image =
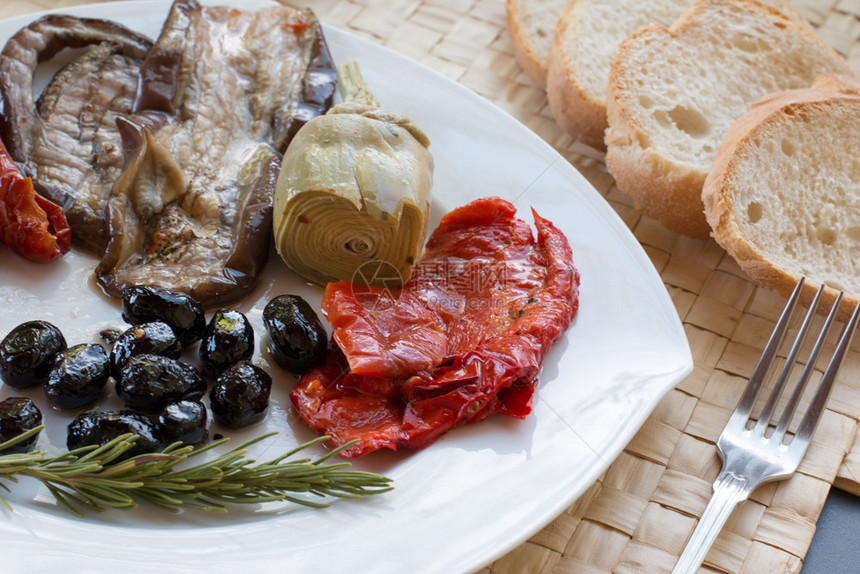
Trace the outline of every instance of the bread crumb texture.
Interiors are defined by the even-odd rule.
[[[732,122],[749,110],[750,105],[770,93],[809,86],[818,74],[829,72],[852,74],[848,63],[805,26],[794,21],[777,10],[749,0],[698,0],[671,28],[655,25],[641,29],[625,40],[613,64],[611,76],[607,164],[621,188],[641,205],[652,203],[645,193],[673,194],[694,205],[697,222],[684,222],[668,211],[645,213],[666,223],[668,228],[694,236],[702,236],[695,229],[707,231],[701,198],[701,188],[719,145]],[[636,153],[688,176],[689,188],[684,190],[638,187],[644,173],[636,173],[636,163],[629,158]],[[613,145],[627,148],[621,153],[612,153]]]
[[[646,2],[626,0],[608,1],[594,0],[577,0],[570,4],[568,9],[576,12],[566,36],[567,48],[574,55],[571,59],[572,70],[583,86],[601,100],[606,99],[610,67],[621,43],[627,36],[639,28],[652,23],[657,23],[669,26],[692,4],[692,0],[660,0],[652,2]]]
[[[707,169],[722,138],[732,121],[747,111],[750,104],[773,92],[809,86],[817,74],[832,71],[848,71],[847,64],[818,39],[806,33],[781,14],[764,10],[746,1],[723,2],[707,0],[699,11],[673,33],[664,28],[652,28],[635,39],[619,69],[628,110],[644,132],[650,135],[649,144],[679,162]]]
[[[556,25],[569,0],[506,0],[506,15],[516,58],[530,79],[542,88],[546,86],[547,63],[550,53]]]
[[[856,295],[860,293],[860,183],[860,157],[848,150],[860,150],[860,99],[850,100],[852,105],[846,106],[843,98],[828,102],[819,102],[785,108],[782,115],[776,116],[756,130],[734,156],[724,190],[740,234],[759,251],[761,257],[791,276],[804,275],[813,280]]]

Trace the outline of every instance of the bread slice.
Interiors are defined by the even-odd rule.
[[[604,133],[607,126],[606,113],[606,98],[610,66],[623,40],[638,28],[653,23],[670,25],[689,7],[693,0],[666,0],[652,1],[632,0],[571,0],[559,20],[547,66],[547,97],[553,115],[560,127],[573,137],[599,150],[605,149]]]
[[[644,2],[640,0],[570,0],[558,22],[547,66],[547,94],[550,107],[556,121],[569,135],[599,150],[605,149],[604,136],[607,127],[606,110],[607,88],[611,64],[623,40],[639,28],[654,23],[670,26],[692,4],[694,0],[660,0]],[[765,4],[771,5],[797,21],[806,24],[801,15],[782,0],[760,0]]]
[[[530,79],[542,88],[546,87],[547,64],[557,23],[569,0],[506,0],[506,15],[508,28],[516,58]]]
[[[826,308],[830,308],[838,290],[846,290],[846,305],[841,308],[843,320],[860,296],[860,160],[856,153],[860,148],[860,85],[853,78],[820,77],[810,88],[775,94],[754,105],[750,111],[733,123],[718,150],[703,189],[704,207],[715,238],[754,281],[788,296],[801,275],[808,277],[803,297],[807,304],[820,283],[834,288],[825,292]]]
[[[775,9],[751,0],[698,0],[670,27],[651,25],[639,29],[623,41],[611,66],[607,98],[606,165],[620,189],[632,197],[643,214],[661,221],[669,229],[694,238],[708,238],[710,231],[701,197],[702,187],[718,147],[732,122],[748,111],[750,105],[770,93],[809,86],[818,74],[830,72],[854,75],[846,61],[806,27]]]

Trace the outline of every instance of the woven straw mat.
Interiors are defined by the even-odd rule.
[[[683,322],[694,355],[695,370],[666,397],[610,468],[564,513],[523,544],[480,572],[484,574],[530,573],[669,572],[709,498],[721,462],[713,446],[748,378],[785,302],[775,292],[755,286],[716,242],[691,240],[672,233],[636,212],[630,199],[618,190],[606,170],[600,153],[566,136],[553,120],[544,93],[522,71],[515,58],[506,25],[504,0],[303,0],[326,23],[386,46],[433,68],[500,106],[542,137],[586,176],[634,233],[659,272]],[[826,412],[800,470],[788,480],[759,488],[732,516],[706,559],[703,572],[799,572],[831,485],[860,494],[860,444],[854,444],[860,418],[860,340],[858,336],[843,367]],[[793,4],[829,44],[846,57],[860,74],[860,0],[794,0]],[[94,0],[4,0],[0,5],[0,18],[88,3]]]

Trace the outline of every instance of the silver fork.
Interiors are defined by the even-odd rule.
[[[787,437],[786,432],[819,356],[842,299],[841,292],[829,313],[781,416],[773,427],[771,418],[791,372],[820,300],[823,286],[816,293],[761,414],[753,424],[748,424],[754,404],[773,363],[804,282],[801,278],[788,301],[752,375],[744,393],[717,442],[717,447],[723,461],[723,466],[713,485],[713,495],[672,572],[678,574],[696,572],[723,526],[735,507],[746,499],[757,486],[765,482],[785,479],[795,471],[803,457],[826,404],[838,370],[847,351],[860,314],[860,304],[855,308],[845,327],[817,389],[793,437]],[[767,434],[768,428],[773,428],[772,434]]]

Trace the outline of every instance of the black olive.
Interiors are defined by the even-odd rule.
[[[122,316],[125,321],[133,325],[154,321],[163,321],[172,327],[183,348],[201,339],[206,327],[204,310],[200,302],[188,295],[179,291],[161,287],[141,285],[128,287],[122,291]]]
[[[163,438],[166,444],[178,441],[187,444],[193,445],[205,442],[208,434],[207,426],[208,418],[206,407],[202,402],[194,400],[183,400],[167,404],[159,414],[157,420]]]
[[[65,339],[57,327],[45,321],[36,320],[23,323],[15,327],[0,343],[0,376],[6,385],[17,388],[24,388],[45,382],[54,365],[56,355],[67,348]]]
[[[121,330],[114,328],[105,328],[99,332],[100,338],[108,344],[111,345],[118,339],[122,332]]]
[[[80,344],[68,348],[57,356],[57,362],[43,388],[46,396],[51,402],[64,409],[75,409],[86,405],[99,398],[110,375],[107,353],[100,344]]]
[[[194,366],[174,359],[157,355],[145,354],[131,357],[122,371],[116,385],[116,391],[120,398],[129,408],[149,412],[160,410],[167,403],[185,399],[200,399],[206,392],[206,382]]]
[[[214,383],[209,393],[210,403],[215,420],[230,428],[236,428],[252,424],[263,419],[268,407],[272,383],[271,377],[262,369],[247,361],[240,361],[223,372]]]
[[[132,411],[112,411],[108,412],[89,412],[79,415],[68,425],[67,436],[67,447],[69,451],[91,445],[104,445],[119,436],[128,433],[132,433],[139,436],[132,447],[115,460],[117,461],[141,454],[160,451],[164,446],[157,426],[148,418]]]
[[[38,426],[42,423],[42,415],[40,411],[31,399],[23,397],[11,397],[0,402],[0,443],[7,441],[25,432]],[[38,437],[38,433],[24,441],[18,443],[1,451],[3,454],[27,452],[33,449]]]
[[[156,321],[133,326],[124,332],[118,337],[111,350],[110,357],[111,374],[117,378],[130,358],[137,355],[146,354],[160,355],[175,359],[179,358],[182,353],[182,346],[171,327],[162,321]]]
[[[301,374],[321,364],[325,360],[327,345],[327,337],[326,332],[313,308],[303,298],[292,295],[281,295],[268,302],[263,311],[263,321],[270,338],[269,350],[279,365],[286,370],[295,374]]]
[[[238,361],[250,359],[254,351],[254,331],[246,316],[238,311],[230,309],[219,309],[211,318],[200,344],[199,353],[204,376],[215,378],[228,367]]]

